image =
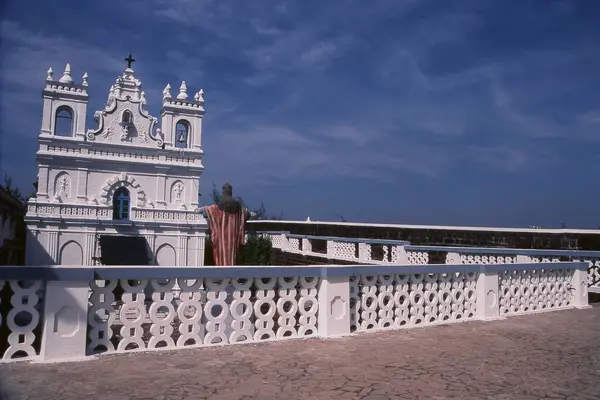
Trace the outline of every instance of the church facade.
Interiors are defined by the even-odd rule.
[[[188,96],[185,80],[173,96],[169,84],[164,88],[160,122],[146,111],[146,100],[141,81],[135,77],[131,56],[126,59],[128,66],[110,89],[106,106],[93,115],[98,127],[86,130],[85,124],[88,100],[88,75],[84,74],[81,83],[74,83],[69,63],[59,80],[55,80],[52,69],[48,70],[43,96],[43,115],[37,155],[38,171],[37,196],[29,201],[26,219],[28,230],[26,260],[27,265],[95,265],[104,263],[108,249],[102,249],[103,241],[112,243],[112,252],[128,253],[127,239],[144,240],[149,264],[173,266],[198,266],[204,263],[204,246],[207,223],[202,215],[194,211],[198,206],[199,183],[203,171],[202,122],[204,110],[203,90]]]

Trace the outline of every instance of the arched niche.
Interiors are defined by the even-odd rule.
[[[184,203],[185,187],[185,186],[181,180],[177,180],[171,185],[170,194],[170,203]]]
[[[54,197],[66,200],[71,198],[72,181],[70,176],[67,172],[63,171],[56,175],[54,182]]]
[[[71,240],[64,244],[61,248],[59,254],[58,265],[76,265],[80,266],[83,265],[83,251],[81,247],[77,241]]]
[[[176,253],[174,247],[169,244],[162,244],[158,249],[156,253],[156,265],[163,266],[176,266]]]

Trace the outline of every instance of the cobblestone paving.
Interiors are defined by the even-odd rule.
[[[119,399],[349,399],[372,400],[403,399],[600,399],[600,305],[591,309],[554,312],[491,322],[473,322],[444,326],[364,334],[337,339],[321,340],[302,340],[175,351],[107,356],[92,361],[51,365],[16,363],[0,366],[0,387],[4,393],[1,399],[75,399],[80,400]]]

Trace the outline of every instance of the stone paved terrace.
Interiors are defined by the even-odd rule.
[[[0,385],[3,399],[114,399],[342,399],[380,400],[391,399],[600,399],[600,304],[595,304],[591,309],[559,311],[490,322],[471,322],[442,326],[364,334],[329,340],[311,339],[162,352],[138,353],[110,356],[80,363],[46,364],[11,363],[0,366]]]

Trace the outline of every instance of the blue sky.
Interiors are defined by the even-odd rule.
[[[421,1],[387,0],[218,1],[214,0],[62,1],[58,7],[49,2],[23,0],[6,4],[1,17],[0,169],[12,175],[26,193],[36,175],[35,154],[41,114],[41,91],[49,65],[59,75],[68,60],[77,79],[88,71],[90,100],[87,117],[103,107],[110,85],[125,67],[124,56],[133,51],[136,75],[142,80],[152,115],[159,116],[162,89],[168,83],[175,87],[185,79],[190,93],[204,88],[207,111],[203,131],[205,173],[201,185],[205,203],[214,181],[219,186],[226,180],[253,206],[263,201],[270,212],[290,219],[339,220],[341,216],[350,221],[402,223],[515,226],[536,226],[599,227],[600,113],[600,6],[596,1],[504,0]]]

